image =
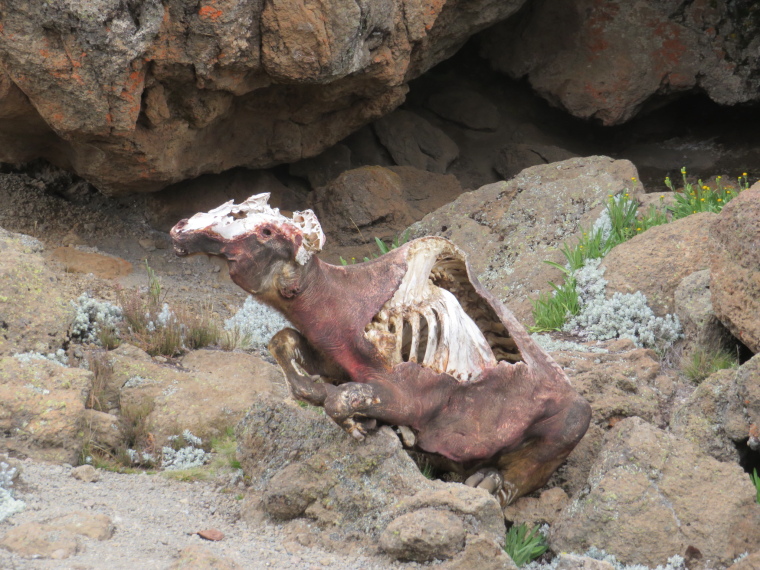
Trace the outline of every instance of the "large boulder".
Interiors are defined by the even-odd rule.
[[[27,235],[10,233],[0,228],[0,325],[2,329],[0,336],[0,355],[9,355],[31,351],[46,353],[60,349],[65,341],[70,318],[70,309],[59,292],[59,276],[49,268],[42,254],[43,246],[38,240]]]
[[[495,68],[515,78],[527,77],[532,87],[549,101],[578,117],[598,119],[607,126],[627,121],[649,102],[680,92],[703,91],[715,102],[726,105],[758,100],[757,58],[753,54],[758,50],[758,9],[751,3],[738,5],[720,2],[696,2],[685,4],[676,1],[648,3],[540,0],[531,5],[531,10],[486,32],[481,50]]]
[[[18,357],[5,357],[0,360],[0,432],[5,434],[3,444],[5,448],[17,453],[45,460],[76,463],[85,444],[85,406],[92,386],[93,374],[86,370],[66,367],[38,356],[22,355]]]
[[[109,407],[118,400],[123,422],[144,421],[145,429],[151,433],[157,446],[163,446],[169,437],[187,430],[206,442],[223,434],[226,429],[231,428],[244,416],[247,409],[264,393],[274,394],[278,398],[286,397],[287,392],[281,372],[278,368],[250,354],[205,350],[190,352],[181,361],[182,369],[157,362],[146,353],[133,346],[124,344],[108,354],[113,371],[106,383],[105,400]]]
[[[648,304],[655,314],[660,317],[675,312],[675,292],[683,279],[694,272],[707,269],[710,264],[708,243],[710,228],[717,218],[717,214],[705,212],[687,217],[662,225],[651,228],[612,249],[602,262],[600,269],[605,270],[604,278],[607,282],[607,293],[609,297],[616,292],[632,294],[640,290],[647,298]]]
[[[469,547],[473,541],[484,540],[490,544],[503,545],[505,527],[498,502],[485,491],[454,483],[427,480],[402,447],[398,436],[387,426],[371,434],[362,442],[355,441],[320,411],[302,408],[289,401],[277,401],[266,395],[253,406],[237,427],[238,457],[251,484],[243,516],[256,520],[262,516],[293,525],[304,519],[322,531],[322,543],[329,546],[349,539],[373,546],[379,539],[382,548],[396,558],[409,560],[458,559],[476,556]]]
[[[691,441],[700,448],[715,458],[722,461],[737,461],[742,458],[737,445],[748,441],[755,451],[760,451],[760,383],[760,355],[756,355],[737,369],[729,369],[716,372],[702,382],[699,386],[685,401],[675,408],[670,424],[673,433]]]
[[[710,238],[710,286],[713,308],[717,317],[729,330],[736,337],[754,353],[760,352],[760,321],[757,317],[760,312],[760,244],[760,184],[756,184],[749,189],[742,192],[724,207],[711,229]]]
[[[629,418],[618,423],[606,436],[603,448],[592,469],[587,492],[577,495],[563,511],[551,530],[550,543],[554,551],[584,552],[592,546],[603,549],[625,564],[663,565],[673,554],[685,555],[689,547],[701,551],[703,568],[726,567],[739,555],[756,547],[760,538],[760,509],[755,502],[755,490],[747,474],[736,464],[719,462],[686,440],[667,433],[638,418]]]
[[[488,0],[421,3],[409,0],[304,2],[300,0],[214,0],[199,3],[182,0],[132,2],[75,0],[62,4],[6,0],[0,1],[0,66],[0,143],[0,161],[17,162],[40,156],[72,169],[108,194],[155,190],[182,179],[239,166],[262,168],[314,156],[367,123],[390,112],[404,100],[407,82],[454,53],[468,37],[517,11],[525,0]]]
[[[454,176],[435,173],[408,166],[383,167],[379,166],[366,166],[344,172],[330,183],[313,193],[312,204],[329,239],[341,245],[369,244],[374,251],[374,237],[380,237],[387,240],[397,238],[402,231],[412,223],[421,219],[428,212],[434,210],[455,199],[463,190]]]
[[[562,162],[528,168],[510,181],[493,183],[462,195],[454,201],[429,214],[411,227],[412,237],[439,235],[450,239],[465,251],[480,280],[505,302],[521,321],[529,320],[532,309],[528,295],[548,289],[548,281],[561,282],[562,272],[546,264],[544,260],[565,263],[559,248],[563,242],[577,235],[581,227],[590,228],[599,216],[609,196],[627,191],[634,197],[643,191],[634,165],[627,161],[598,156],[566,160]]]

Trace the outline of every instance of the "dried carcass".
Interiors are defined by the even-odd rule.
[[[295,398],[324,408],[328,415],[358,440],[379,422],[401,427],[406,444],[469,476],[468,483],[490,489],[505,504],[542,486],[584,435],[590,419],[590,406],[571,386],[564,372],[531,338],[509,310],[480,285],[461,250],[444,238],[428,237],[414,240],[372,261],[348,266],[333,266],[315,256],[326,240],[312,211],[296,212],[290,219],[268,205],[268,194],[257,195],[238,205],[231,202],[177,223],[171,233],[177,255],[204,253],[226,257],[233,282],[282,313],[297,327],[281,330],[268,347],[283,370]]]

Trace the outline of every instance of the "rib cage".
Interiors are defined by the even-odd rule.
[[[410,243],[407,253],[408,269],[397,291],[365,328],[365,335],[389,361],[392,366],[404,362],[417,362],[438,372],[446,372],[463,383],[477,379],[485,369],[496,365],[499,360],[514,362],[521,360],[516,344],[489,304],[477,294],[468,278],[465,264],[460,252],[449,242],[435,238],[424,238]]]

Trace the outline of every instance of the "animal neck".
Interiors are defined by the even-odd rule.
[[[392,295],[397,288],[403,276],[405,266],[392,256],[385,258],[384,263],[373,262],[348,266],[336,266],[322,261],[315,256],[301,269],[298,293],[288,300],[281,295],[282,305],[276,306],[301,330],[320,330],[323,326],[335,332],[340,330],[363,331],[364,327]]]

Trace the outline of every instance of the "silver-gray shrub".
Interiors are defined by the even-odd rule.
[[[22,511],[25,507],[25,502],[14,499],[12,489],[13,483],[17,470],[4,461],[0,461],[0,522],[12,515]]]
[[[181,436],[171,436],[167,439],[173,443],[179,440],[187,444],[178,450],[168,446],[162,447],[162,466],[164,470],[182,470],[200,466],[206,463],[210,458],[210,454],[206,452],[201,448],[202,440],[186,429]]]
[[[259,349],[265,348],[273,336],[284,328],[294,326],[278,312],[249,295],[242,307],[229,319],[225,320],[225,330],[230,331],[236,329],[244,336],[248,338],[251,347]]]
[[[638,346],[663,350],[682,336],[680,323],[677,316],[668,314],[664,317],[656,317],[648,305],[646,297],[641,291],[631,294],[615,293],[608,299],[605,294],[607,281],[603,279],[604,270],[600,268],[601,259],[590,259],[574,275],[581,308],[579,314],[569,319],[563,330],[591,340],[606,340],[616,338],[628,338]]]
[[[75,301],[70,302],[76,311],[70,330],[70,335],[73,340],[83,343],[99,343],[98,335],[103,327],[110,327],[116,329],[117,324],[122,320],[123,314],[121,308],[106,301],[99,301],[84,293]]]

